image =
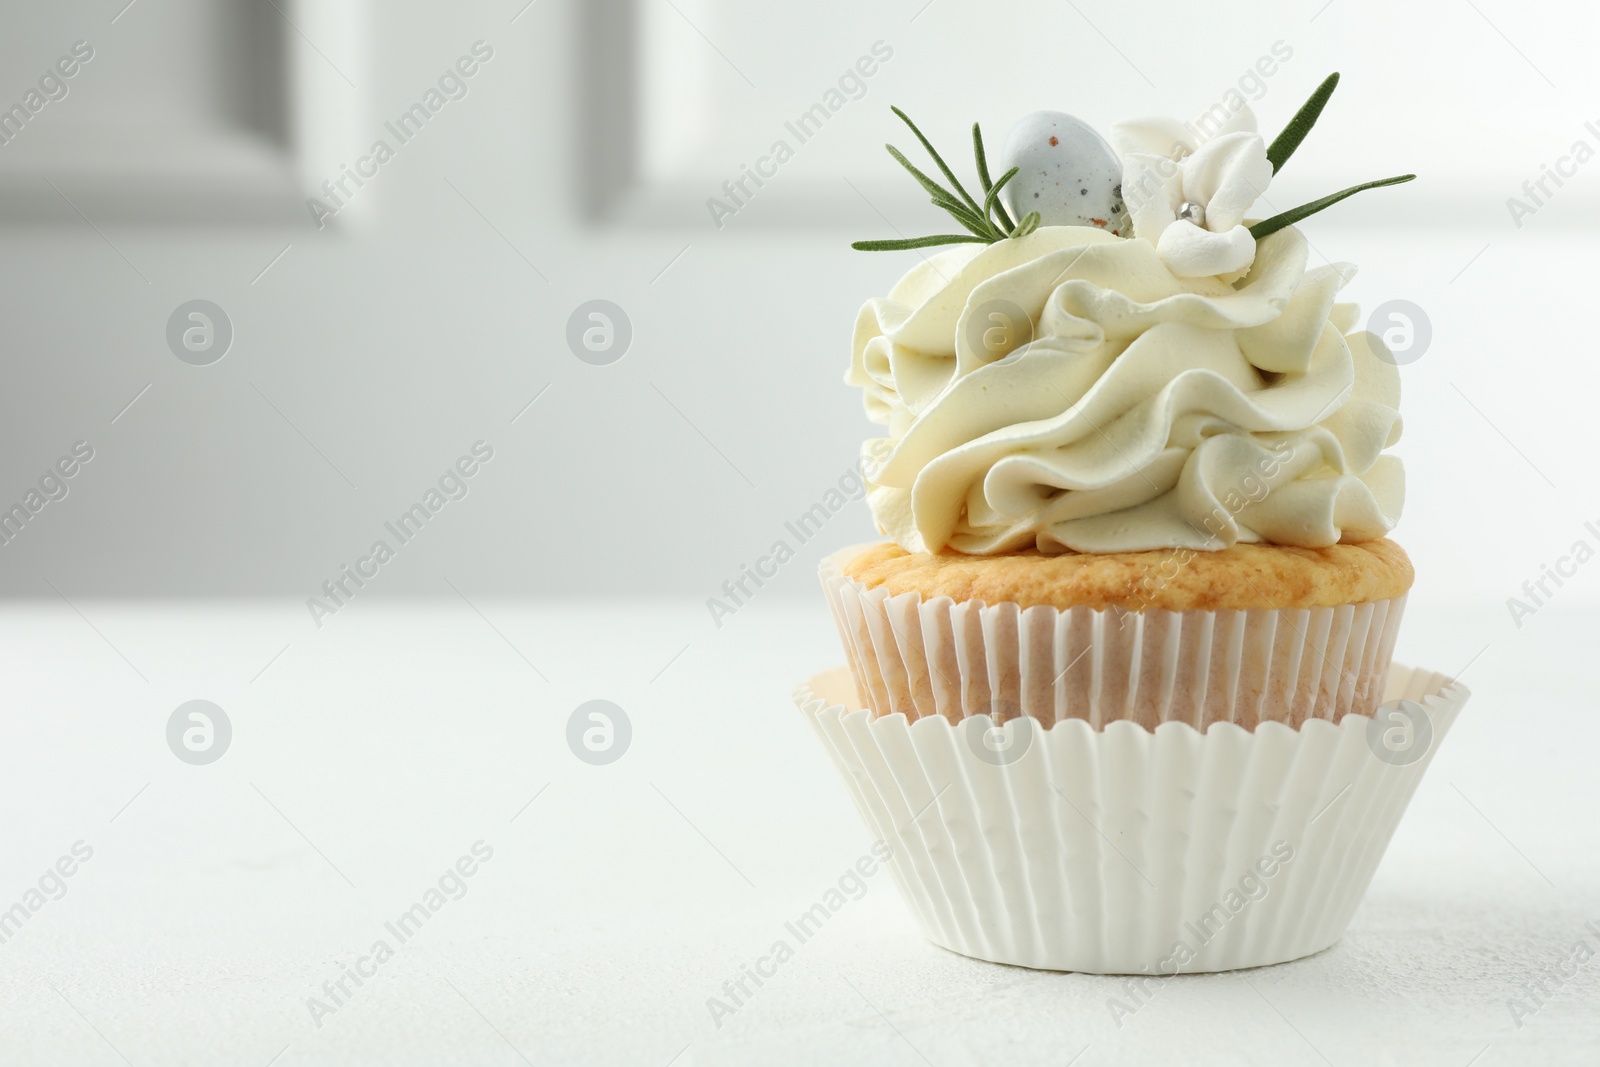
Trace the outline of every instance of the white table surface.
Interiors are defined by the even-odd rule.
[[[1345,939],[1317,957],[1273,968],[1171,981],[1118,1026],[1107,1003],[1126,996],[1121,979],[1027,971],[968,960],[921,941],[888,876],[880,874],[719,1028],[706,1006],[870,845],[818,744],[787,699],[794,682],[841,659],[822,601],[753,603],[716,631],[699,603],[539,606],[485,599],[401,603],[372,597],[313,628],[301,603],[36,603],[0,607],[6,710],[0,718],[0,909],[8,908],[80,839],[94,854],[0,949],[0,1063],[11,1065],[348,1064],[1069,1064],[1590,1064],[1600,1060],[1600,959],[1577,968],[1520,1027],[1507,1002],[1536,1006],[1523,984],[1571,960],[1577,941],[1599,951],[1600,846],[1600,729],[1592,680],[1600,612],[1555,604],[1516,630],[1503,606],[1411,608],[1398,658],[1463,676],[1475,695],[1424,781]],[[477,840],[495,850],[466,886],[318,1027],[306,1002],[351,964]],[[632,719],[632,747],[612,766],[586,766],[566,748],[566,718],[581,701],[613,699]],[[173,708],[195,697],[219,703],[235,728],[227,755],[208,767],[184,765],[165,746]]]

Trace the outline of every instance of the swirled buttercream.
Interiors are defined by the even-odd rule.
[[[1375,335],[1355,331],[1355,306],[1334,301],[1354,269],[1345,263],[1307,269],[1307,244],[1293,227],[1263,239],[1244,277],[1176,277],[1152,243],[1084,227],[1048,227],[1022,238],[950,250],[921,263],[858,314],[847,382],[862,389],[868,416],[889,430],[862,450],[871,507],[882,530],[907,550],[990,554],[1021,550],[1107,552],[1173,547],[1212,551],[1243,541],[1314,547],[1380,538],[1396,524],[1405,491],[1399,459],[1382,453],[1400,437],[1398,372]]]

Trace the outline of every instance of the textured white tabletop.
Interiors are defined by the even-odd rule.
[[[716,631],[699,604],[540,605],[474,600],[361,603],[314,629],[300,604],[14,604],[0,611],[7,713],[0,717],[0,1061],[8,1065],[104,1064],[766,1064],[1579,1064],[1600,1058],[1600,904],[1596,695],[1590,676],[1600,613],[1554,606],[1516,630],[1502,607],[1411,609],[1398,658],[1463,676],[1475,696],[1438,755],[1344,940],[1310,960],[1243,973],[1181,978],[1136,999],[1120,979],[1026,971],[967,960],[921,941],[888,876],[880,874],[725,1018],[707,1007],[870,847],[831,767],[786,696],[795,681],[841,658],[821,601],[754,603]],[[589,699],[614,700],[633,728],[627,753],[609,766],[582,763],[566,744],[568,716]],[[167,722],[180,703],[213,700],[233,727],[226,755],[208,766],[182,763],[167,746]],[[428,917],[393,926],[419,902]]]

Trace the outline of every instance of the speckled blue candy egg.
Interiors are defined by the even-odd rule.
[[[1009,132],[1003,145],[996,177],[1015,167],[1020,169],[1000,193],[1016,220],[1035,210],[1041,215],[1040,225],[1088,226],[1125,234],[1127,227],[1127,213],[1121,191],[1122,167],[1114,150],[1098,132],[1078,118],[1061,112],[1039,111],[1022,118]]]

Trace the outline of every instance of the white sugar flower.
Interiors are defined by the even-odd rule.
[[[1192,154],[1206,141],[1236,132],[1257,133],[1257,122],[1252,110],[1247,105],[1218,121],[1213,114],[1202,115],[1188,124],[1175,119],[1156,117],[1124,121],[1113,125],[1110,140],[1119,157],[1124,159],[1136,153],[1151,154],[1177,160]]]
[[[1134,237],[1150,241],[1173,274],[1182,278],[1233,274],[1246,268],[1254,261],[1255,241],[1243,223],[1246,212],[1267,187],[1274,172],[1263,139],[1254,132],[1254,116],[1245,108],[1230,118],[1220,133],[1194,148],[1195,128],[1169,120],[1145,120],[1117,125],[1112,138],[1124,156],[1123,194],[1132,220]]]

